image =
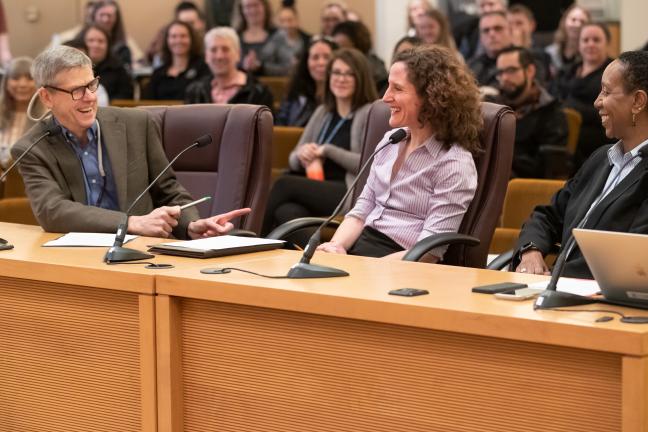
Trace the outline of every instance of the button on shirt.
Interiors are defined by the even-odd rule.
[[[452,145],[449,149],[445,149],[442,143],[431,137],[421,146],[410,153],[392,180],[392,169],[400,150],[404,150],[408,142],[402,142],[398,145],[390,145],[376,155],[366,185],[355,206],[347,215],[364,221],[364,226],[369,226],[390,237],[404,248],[409,249],[418,241],[433,234],[448,232],[457,232],[465,213],[473,198],[477,185],[477,173],[472,154],[458,145]],[[432,255],[442,257],[446,247],[431,250]],[[388,132],[378,145],[383,147],[394,130]]]
[[[70,131],[61,125],[63,133],[65,139],[77,156],[82,166],[86,196],[86,204],[107,209],[115,210],[119,210],[117,198],[116,188],[107,153],[104,143],[102,141],[102,159],[104,170],[106,176],[102,177],[99,169],[98,154],[98,124],[96,120],[92,127],[87,130],[88,144],[82,145],[79,141]]]

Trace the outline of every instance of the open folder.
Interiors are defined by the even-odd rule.
[[[283,247],[284,241],[259,238],[232,236],[227,235],[188,241],[171,242],[154,245],[149,248],[149,252],[197,258],[208,258],[247,253],[277,249]]]

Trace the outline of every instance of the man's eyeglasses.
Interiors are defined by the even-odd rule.
[[[492,27],[486,27],[481,29],[480,32],[483,34],[487,34],[492,32],[495,33],[500,33],[504,31],[506,27],[502,26],[494,26]]]
[[[499,78],[504,75],[510,75],[514,74],[523,69],[522,67],[518,66],[511,66],[503,69],[497,69],[496,73],[496,77]]]
[[[66,93],[71,95],[72,100],[78,100],[82,99],[85,95],[87,90],[94,94],[97,90],[99,85],[99,77],[96,77],[86,85],[74,88],[71,90],[67,90],[57,87],[49,85],[45,85],[44,87],[50,89]]]

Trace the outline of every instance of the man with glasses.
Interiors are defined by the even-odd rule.
[[[567,140],[567,123],[560,103],[550,95],[547,91],[536,79],[536,66],[532,55],[529,50],[519,47],[508,47],[499,53],[496,63],[496,75],[498,82],[499,96],[495,102],[514,108],[517,119],[514,154],[513,158],[512,175],[516,177],[542,178],[546,176],[545,163],[541,153],[542,147],[549,151],[549,146],[565,147]]]
[[[486,13],[482,15],[479,22],[480,42],[484,48],[484,52],[474,57],[468,61],[468,65],[473,72],[480,86],[497,87],[496,70],[496,61],[498,53],[512,44],[510,27],[506,15],[503,11],[495,11]]]
[[[54,125],[60,125],[63,134],[50,136],[31,150],[19,166],[36,219],[47,232],[114,232],[124,219],[124,212],[134,200],[164,168],[168,162],[162,147],[159,128],[146,111],[115,108],[98,108],[96,92],[100,79],[93,75],[91,60],[81,51],[63,45],[45,50],[33,61],[32,72],[41,102],[50,110],[52,115],[41,120],[33,127],[13,146],[11,153],[15,159],[26,151],[27,147]],[[128,233],[156,237],[197,238],[225,233],[233,227],[229,219],[248,213],[251,209],[242,209],[200,220],[195,206],[181,211],[179,206],[193,201],[191,196],[177,181],[173,173],[169,170],[135,207],[128,221]]]

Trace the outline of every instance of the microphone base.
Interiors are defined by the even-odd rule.
[[[561,291],[549,290],[544,290],[534,303],[534,310],[541,309],[548,309],[574,306],[590,304],[599,302],[598,300],[583,296]]]
[[[109,264],[114,263],[131,261],[142,260],[154,258],[154,255],[148,254],[137,250],[121,247],[116,247],[114,246],[109,249],[104,257],[104,262]]]
[[[323,278],[339,277],[350,276],[347,272],[336,268],[304,263],[298,263],[291,267],[287,275],[287,279]]]

